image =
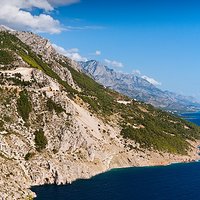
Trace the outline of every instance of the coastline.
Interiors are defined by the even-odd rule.
[[[166,165],[145,166],[134,166],[118,168],[112,168],[105,171],[97,174],[93,176],[92,176],[89,178],[83,178],[77,179],[70,183],[65,184],[63,185],[62,186],[69,186],[70,185],[77,181],[82,180],[88,180],[94,177],[102,174],[107,173],[114,171],[127,169],[136,168],[156,168],[165,167],[169,167],[173,165],[183,165],[195,163],[200,161],[200,160],[196,160],[198,161],[185,162],[175,163],[170,163]],[[31,190],[35,187],[52,186],[61,186],[56,184],[42,184],[44,185],[39,185],[31,186],[30,190],[33,192],[33,190]],[[34,200],[38,199],[37,198],[37,193],[34,192],[35,196],[31,198]]]
[[[149,159],[146,160],[146,164],[142,165],[142,163],[134,165],[124,165],[116,166],[112,165],[108,168],[104,170],[96,172],[96,173],[89,176],[85,176],[79,177],[65,184],[57,184],[53,183],[47,184],[45,183],[37,185],[31,185],[30,190],[34,187],[40,186],[51,185],[58,185],[56,186],[63,185],[68,185],[72,184],[78,180],[86,180],[91,179],[91,178],[101,174],[106,173],[113,170],[125,169],[132,168],[140,168],[159,167],[168,167],[172,165],[188,164],[198,162],[200,161],[199,148],[199,147],[200,141],[195,141],[197,142],[190,142],[193,143],[191,144],[196,146],[196,148],[193,148],[191,152],[186,156],[176,155],[165,153],[161,154],[156,152],[151,152],[151,154],[161,155],[159,160],[157,156],[156,160],[159,162],[155,162],[154,158],[156,157],[152,156],[153,159],[149,160]],[[33,192],[35,195],[33,198],[34,199],[38,196]],[[165,157],[168,157],[168,159],[166,160],[165,161]],[[169,158],[172,160],[168,160]]]
[[[199,149],[200,141],[188,141],[191,145],[191,151],[188,152],[188,155],[177,155],[139,148],[141,147],[132,140],[128,140],[126,145],[131,144],[136,148],[124,148],[123,138],[120,134],[120,129],[103,123],[102,121],[95,118],[95,116],[91,116],[89,112],[85,112],[81,107],[72,103],[79,115],[77,115],[77,130],[81,132],[74,136],[73,132],[66,132],[65,136],[61,142],[60,151],[52,154],[51,148],[48,148],[41,153],[36,155],[28,161],[21,159],[13,161],[1,159],[4,164],[5,177],[9,171],[10,177],[9,182],[2,181],[2,193],[0,193],[3,198],[9,200],[31,199],[37,195],[31,191],[31,187],[54,184],[59,185],[69,184],[79,179],[90,179],[90,178],[113,169],[136,167],[148,167],[165,166],[177,163],[186,163],[199,160]],[[89,128],[85,129],[88,120],[92,122]],[[99,125],[101,126],[101,130],[108,130],[109,134],[107,132],[99,131]],[[90,127],[91,132],[87,131]],[[51,146],[55,140],[52,140]]]

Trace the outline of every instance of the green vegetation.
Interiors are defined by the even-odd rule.
[[[25,159],[27,161],[31,159],[35,154],[36,153],[28,152],[25,156],[24,160]]]
[[[200,128],[192,124],[161,110],[157,109],[150,105],[145,104],[140,102],[132,101],[132,103],[126,105],[117,103],[117,99],[122,99],[127,101],[131,100],[127,97],[123,96],[111,90],[105,88],[97,83],[92,79],[86,75],[77,71],[71,67],[69,63],[61,64],[69,69],[73,77],[73,79],[82,90],[82,92],[78,94],[83,100],[89,104],[91,111],[93,111],[107,119],[109,119],[109,116],[116,115],[114,116],[118,117],[119,125],[122,127],[121,134],[125,139],[131,139],[139,143],[142,148],[146,148],[166,152],[180,154],[186,154],[190,147],[189,143],[186,141],[187,139],[192,140],[200,138]],[[139,126],[139,128],[134,128],[134,126]]]
[[[59,75],[52,70],[47,64],[42,61],[40,57],[35,54],[35,53],[30,50],[29,50],[27,55],[27,52],[19,50],[19,54],[26,63],[27,63],[32,67],[38,69],[42,71],[47,75],[56,80],[70,93],[72,94],[76,93],[76,91],[72,89],[73,88],[69,86],[67,82],[62,80]]]
[[[0,120],[0,131],[4,131],[4,121]]]
[[[35,58],[31,58],[33,57],[25,52],[21,51],[19,52],[21,53],[19,53],[23,60],[31,66],[31,67],[36,68],[42,70],[41,66],[33,59]]]
[[[151,149],[157,150],[165,152],[181,154],[186,154],[190,147],[189,143],[185,140],[192,140],[200,138],[200,128],[191,123],[174,116],[158,109],[153,108],[152,106],[139,103],[134,103],[127,106],[122,106],[122,110],[125,111],[121,114],[122,120],[120,124],[122,128],[121,134],[122,134],[124,138],[134,140],[139,143],[141,147]],[[146,109],[146,112],[141,112],[140,107],[142,106],[143,109]],[[135,126],[139,126],[139,128],[135,128]]]
[[[105,115],[109,115],[113,113],[113,109],[114,99],[109,90],[105,89],[104,86],[101,85],[96,82],[91,78],[84,74],[77,71],[71,67],[70,66],[69,64],[65,63],[59,63],[64,66],[68,68],[72,75],[73,79],[82,90],[82,92],[78,94],[82,99],[90,105],[91,110],[96,112],[100,113],[105,116]]]
[[[14,85],[26,87],[24,86],[30,86],[31,84],[31,82],[27,81],[21,80],[18,78],[10,77],[12,78],[5,78],[7,79],[5,80],[12,81]]]
[[[115,119],[122,128],[121,133],[125,139],[131,139],[137,142],[141,147],[166,152],[181,154],[186,154],[190,146],[187,140],[200,139],[200,128],[191,123],[185,121],[166,112],[156,109],[149,105],[140,102],[132,101],[132,103],[126,105],[117,103],[117,99],[129,101],[131,99],[109,89],[105,88],[86,75],[72,68],[70,63],[65,59],[65,62],[57,61],[71,72],[74,81],[81,89],[81,93],[73,89],[66,81],[61,79],[59,75],[54,71],[52,66],[46,63],[40,56],[35,54],[30,48],[13,35],[4,32],[0,32],[1,41],[0,46],[2,59],[0,55],[0,62],[12,62],[7,59],[9,53],[15,52],[22,57],[22,59],[32,67],[40,70],[55,80],[64,87],[70,97],[78,96],[87,104],[90,111],[101,117],[104,121]],[[29,102],[28,92],[25,90],[20,93],[20,97],[17,101],[17,105],[18,113],[23,117],[24,121],[28,121],[30,113],[32,109],[30,101]],[[45,148],[47,144],[47,140],[42,129],[35,132],[35,142],[37,150],[40,151]],[[58,114],[64,111],[61,105],[56,103],[51,99],[47,99],[46,106],[49,111],[54,110]],[[11,81],[16,85],[27,86],[30,84],[20,81],[20,75],[16,75]],[[8,105],[8,100],[5,101]]]
[[[13,62],[14,59],[12,54],[9,52],[5,50],[0,50],[0,64],[5,65],[7,65]]]
[[[22,90],[24,91],[21,91],[19,95],[20,95],[20,97],[17,101],[17,106],[18,112],[24,121],[28,121],[30,112],[32,111],[32,106],[30,100],[29,102],[29,98],[27,90]]]
[[[4,115],[3,118],[6,123],[7,121],[7,123],[12,121],[11,117],[7,115]]]
[[[36,150],[40,152],[41,151],[46,148],[46,146],[48,143],[46,136],[45,137],[44,132],[42,129],[38,129],[40,130],[35,131],[34,135],[35,133],[35,142]]]
[[[67,82],[61,79],[59,75],[52,70],[46,63],[42,61],[41,57],[37,55],[25,44],[21,41],[15,36],[6,32],[0,32],[1,43],[0,44],[0,49],[8,49],[16,53],[20,56],[22,57],[22,59],[32,67],[38,69],[42,71],[49,76],[54,79],[58,81],[66,90],[69,94],[71,96],[75,96],[73,95],[77,92],[70,86],[69,86]],[[22,83],[18,81],[18,85],[23,84],[23,83]],[[26,86],[27,84],[28,83],[24,83],[25,85]],[[14,83],[17,83],[17,79],[16,82]]]
[[[48,99],[47,102],[47,104],[46,104],[49,111],[51,111],[56,110],[54,111],[58,114],[61,113],[65,111],[60,104],[55,103],[52,99]]]
[[[142,148],[155,149],[161,151],[166,151],[172,153],[183,154],[187,154],[187,151],[189,146],[187,142],[180,137],[182,136],[177,136],[161,132],[158,134],[157,130],[155,133],[150,127],[150,130],[146,129],[147,128],[138,129],[134,129],[134,128],[130,126],[127,126],[122,129],[121,134],[122,134],[124,138],[132,139],[138,143],[139,143]]]
[[[21,77],[23,76],[19,73],[15,73],[14,76],[19,79],[23,78]]]

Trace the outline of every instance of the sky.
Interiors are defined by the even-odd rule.
[[[58,51],[78,61],[83,60],[95,59],[118,71],[126,73],[133,73],[146,79],[161,89],[173,91],[181,94],[194,96],[200,100],[200,2],[193,0],[98,0],[1,0],[0,15],[0,23],[14,29],[33,31],[50,40]]]

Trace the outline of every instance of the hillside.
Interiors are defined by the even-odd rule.
[[[0,182],[0,196],[4,199],[31,199],[34,195],[29,188],[33,185],[48,184],[64,184],[69,183],[79,178],[86,178],[116,167],[159,165],[174,162],[190,161],[198,158],[197,147],[200,134],[200,128],[192,124],[144,103],[132,100],[97,83],[93,79],[81,72],[77,63],[59,54],[54,50],[49,41],[29,32],[23,32],[13,31],[1,26],[0,31],[0,132],[0,169],[1,173]]]
[[[103,85],[114,90],[130,97],[131,98],[150,104],[158,108],[169,111],[186,112],[196,111],[200,110],[200,104],[194,98],[181,95],[171,92],[167,91],[163,91],[152,84],[143,78],[132,74],[124,74],[120,72],[117,72],[111,69],[97,61],[93,60],[85,62],[80,62],[81,67],[85,73],[94,78],[94,80]]]

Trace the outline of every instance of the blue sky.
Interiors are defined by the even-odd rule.
[[[0,23],[19,29],[29,29],[36,32],[50,39],[52,43],[64,48],[67,55],[71,55],[79,58],[88,59],[96,59],[105,63],[119,71],[130,73],[134,71],[140,72],[142,76],[150,77],[161,83],[158,87],[187,95],[192,95],[200,98],[200,77],[199,79],[200,70],[200,2],[192,0],[188,1],[180,0],[134,0],[130,1],[104,0],[56,0],[44,0],[42,3],[37,0],[32,0],[32,5],[27,5],[23,4],[17,5],[18,13],[22,10],[29,12],[34,23],[24,24],[18,20],[14,25],[0,15]],[[34,15],[40,16],[41,24],[39,21],[36,27]],[[45,20],[43,15],[51,17]],[[9,3],[5,0],[5,5]]]

